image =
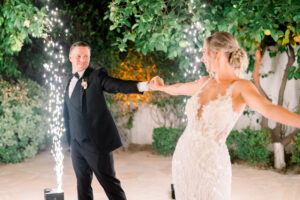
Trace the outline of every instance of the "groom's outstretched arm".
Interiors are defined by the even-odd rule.
[[[132,93],[143,94],[143,92],[148,90],[148,82],[143,82],[127,80],[123,80],[115,78],[112,77],[108,75],[107,71],[103,68],[99,68],[98,70],[97,68],[97,78],[98,84],[96,84],[102,88],[102,90],[103,90],[110,93],[126,93],[124,94]]]

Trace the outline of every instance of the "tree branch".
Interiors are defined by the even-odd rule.
[[[288,56],[288,62],[286,65],[286,66],[282,80],[282,81],[279,92],[278,97],[278,101],[277,105],[283,106],[284,94],[286,87],[286,85],[288,80],[289,70],[295,61],[295,57],[294,50],[289,43],[287,46],[288,48],[286,52]],[[283,125],[281,123],[277,123],[275,129],[275,134],[278,134],[283,140],[285,133],[283,133],[282,128]]]
[[[295,129],[295,130],[283,139],[281,143],[285,146],[291,143],[291,141],[294,137],[295,136],[299,133],[300,133],[300,129]],[[300,98],[299,96],[298,105],[298,113],[300,113]]]
[[[262,95],[267,98],[267,99],[271,101],[271,100],[267,95],[261,86],[260,82],[260,78],[259,74],[260,66],[262,59],[266,51],[267,47],[264,47],[262,50],[258,49],[256,51],[256,55],[254,67],[253,74],[252,74],[254,81],[255,86],[256,86],[260,93]]]
[[[289,70],[292,66],[295,61],[295,56],[294,49],[290,46],[292,45],[288,44],[288,48],[287,52],[288,58],[288,62],[286,66],[282,80],[282,81],[279,92],[278,99],[278,105],[282,106],[283,104],[284,94],[288,78],[289,72]]]
[[[262,95],[270,101],[272,100],[267,96],[267,95],[261,86],[260,81],[259,70],[260,72],[260,65],[263,57],[266,51],[267,47],[268,46],[264,46],[262,50],[261,51],[259,47],[256,51],[256,52],[254,68],[252,75],[253,79],[254,79],[254,83],[261,95]],[[269,120],[263,116],[262,115],[261,127],[266,130],[270,132],[272,132],[272,129],[268,126],[268,122]]]

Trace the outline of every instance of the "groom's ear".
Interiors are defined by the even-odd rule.
[[[69,60],[72,64],[72,60],[73,58],[71,54],[69,54]]]

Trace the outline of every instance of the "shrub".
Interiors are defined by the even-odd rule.
[[[299,167],[300,165],[300,134],[297,135],[297,137],[296,135],[292,141],[293,147],[292,152],[291,163],[294,163],[298,165]]]
[[[270,135],[267,131],[263,130],[241,129],[243,130],[239,132],[235,130],[231,132],[227,139],[226,143],[228,147],[231,159],[232,161],[236,158],[247,161],[251,164],[255,164],[259,163],[264,164],[268,164],[270,161],[270,152],[267,148],[267,145],[271,143],[270,136]]]
[[[10,82],[3,80],[0,75],[0,154],[0,162],[13,163],[20,162],[25,158],[35,156],[40,149],[44,149],[46,145],[46,132],[47,128],[45,106],[46,99],[45,101],[46,94],[45,90],[36,83],[29,80],[21,79],[17,82]]]
[[[183,131],[183,129],[179,129],[166,127],[162,127],[158,128],[155,128],[153,131],[153,141],[152,146],[154,150],[160,154],[164,155],[168,155],[172,154],[176,146],[177,142]]]

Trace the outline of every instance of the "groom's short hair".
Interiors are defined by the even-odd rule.
[[[71,54],[71,51],[76,47],[88,47],[91,52],[91,48],[88,43],[87,43],[83,41],[79,41],[74,43],[73,43],[70,48],[69,54]]]

